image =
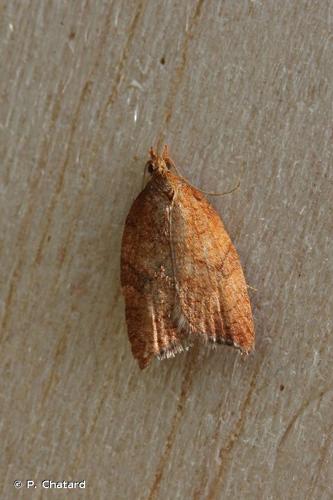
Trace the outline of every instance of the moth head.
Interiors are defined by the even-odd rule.
[[[166,145],[163,150],[162,155],[158,155],[153,148],[150,148],[149,155],[150,153],[150,160],[146,164],[146,168],[151,175],[158,172],[158,173],[162,174],[169,170],[170,170],[171,165],[168,154],[168,149]]]

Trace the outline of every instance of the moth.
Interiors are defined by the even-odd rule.
[[[161,156],[150,148],[150,160],[145,164],[151,179],[132,204],[126,220],[122,239],[121,258],[121,284],[125,302],[126,322],[133,355],[141,369],[146,368],[154,357],[161,359],[172,357],[189,348],[198,340],[210,345],[225,344],[232,346],[247,354],[254,349],[255,335],[251,309],[246,283],[238,255],[225,229],[221,219],[202,193],[174,171],[174,166],[166,145]]]

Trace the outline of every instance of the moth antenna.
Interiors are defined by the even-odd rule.
[[[153,148],[152,146],[149,151],[149,153],[151,157],[152,160],[156,160],[157,159],[157,155],[154,149]]]
[[[168,145],[164,145],[163,151],[162,153],[162,157],[166,164],[170,165],[176,172],[178,176],[184,178],[181,174],[176,166],[175,162],[170,158],[169,154],[169,150]]]
[[[187,179],[180,175],[185,182],[191,187],[202,193],[206,195],[217,196],[222,196],[233,193],[235,191],[240,187],[240,179],[238,179],[238,181],[236,185],[231,190],[224,192],[213,192],[205,191],[197,187],[190,183]]]
[[[248,288],[256,292],[258,292],[258,289],[247,284],[247,288]]]
[[[145,184],[146,175],[148,166],[148,163],[146,163],[144,167],[143,173],[142,184],[142,189],[144,188]]]
[[[240,179],[238,179],[236,186],[234,186],[231,190],[224,192],[210,192],[202,190],[198,188],[189,182],[179,171],[174,161],[170,158],[168,145],[164,145],[162,156],[163,160],[172,167],[174,168],[174,169],[178,175],[180,177],[190,186],[202,193],[207,195],[216,196],[221,196],[233,193],[235,191],[240,187]]]
[[[216,196],[222,196],[233,193],[234,192],[240,187],[240,179],[238,179],[237,183],[231,190],[224,192],[208,192],[200,189],[194,186],[187,181],[186,181],[188,184],[196,189],[200,192],[207,195]]]

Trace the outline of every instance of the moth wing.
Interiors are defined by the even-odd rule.
[[[121,282],[125,303],[126,322],[133,355],[138,361],[140,368],[146,368],[153,356],[167,357],[182,350],[173,321],[172,312],[175,299],[175,293],[170,245],[170,231],[169,216],[170,200],[149,182],[133,203],[126,220],[122,241],[121,258]]]
[[[247,286],[237,252],[230,239],[219,216],[201,193],[184,182],[178,190],[172,210],[172,228],[171,237],[174,259],[174,269],[178,301],[175,307],[176,324],[179,330],[188,334],[190,338],[196,336],[206,341],[214,343],[224,343],[232,345],[247,353],[253,349],[255,336],[251,308],[248,296]]]

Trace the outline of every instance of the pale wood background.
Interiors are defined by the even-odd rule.
[[[1,0],[0,134],[1,142],[1,498],[50,498],[54,493],[40,489],[15,491],[13,480],[86,480],[86,490],[59,492],[60,498],[143,499],[333,499],[333,388],[332,313],[333,307],[332,120],[333,2],[328,0],[197,1],[155,0],[120,1]],[[246,360],[228,347],[206,352],[193,351],[140,372],[131,355],[124,322],[124,306],[119,284],[119,257],[122,226],[131,203],[141,189],[143,168],[149,146],[168,142],[175,161],[191,182],[207,190],[227,190],[241,178],[241,187],[235,194],[211,200],[221,215],[239,251],[251,290],[257,337],[257,352]]]

